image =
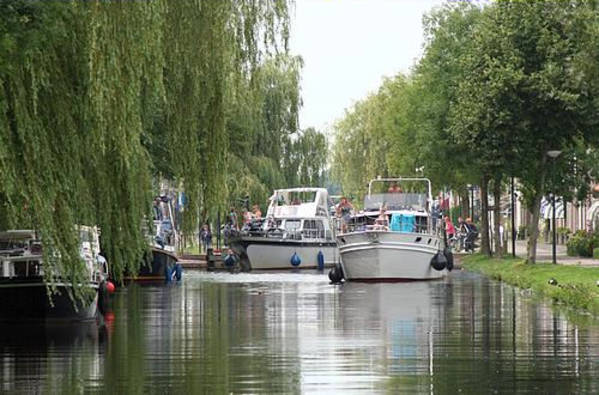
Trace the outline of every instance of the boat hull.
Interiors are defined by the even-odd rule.
[[[231,248],[241,257],[243,266],[243,260],[247,258],[250,270],[272,270],[295,269],[318,269],[318,253],[322,252],[324,260],[324,267],[330,267],[334,266],[338,256],[336,243],[323,241],[313,242],[302,240],[279,240],[271,238],[253,237],[242,237],[231,241]],[[300,259],[300,264],[296,266],[291,264],[291,258],[295,252]]]
[[[439,271],[434,269],[431,265],[431,260],[442,248],[441,240],[435,236],[417,233],[405,233],[381,231],[366,231],[340,235],[337,237],[341,262],[345,279],[352,281],[402,281],[439,279],[448,273],[446,269]]]
[[[168,282],[173,279],[173,275],[175,272],[177,265],[181,265],[178,262],[178,257],[172,252],[164,249],[156,248],[152,248],[149,253],[144,256],[141,263],[140,268],[136,276],[127,275],[123,278],[127,282],[146,282],[150,283],[159,282]]]
[[[95,293],[93,300],[84,304],[79,302],[75,305],[69,296],[68,291],[70,284],[57,284],[57,293],[53,294],[50,302],[47,294],[46,285],[41,277],[37,278],[0,278],[0,300],[4,301],[0,305],[0,321],[21,321],[25,320],[60,321],[72,321],[91,320],[96,318],[98,311],[98,284],[89,284]]]

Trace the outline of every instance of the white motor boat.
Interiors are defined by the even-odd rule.
[[[437,220],[432,216],[429,208],[432,203],[431,184],[427,178],[389,178],[370,180],[368,194],[365,199],[364,211],[351,217],[347,232],[337,235],[342,273],[337,267],[330,275],[333,281],[342,275],[346,280],[367,281],[391,281],[435,279],[444,276],[453,266],[453,256],[446,250],[441,228],[437,224]],[[399,189],[385,193],[374,193],[373,184],[378,182],[400,183],[404,186],[410,186],[415,192],[403,192]]]
[[[321,268],[333,266],[336,260],[337,248],[334,238],[334,232],[329,212],[328,191],[323,188],[305,188],[277,189],[271,197],[266,217],[245,225],[239,234],[231,237],[230,246],[239,255],[242,268],[246,270],[308,268]]]

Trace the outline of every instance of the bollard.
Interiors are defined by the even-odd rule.
[[[215,267],[215,257],[212,248],[208,248],[206,255],[207,268],[212,271]]]

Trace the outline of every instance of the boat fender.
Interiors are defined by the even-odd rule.
[[[328,276],[330,280],[333,284],[337,284],[342,282],[344,275],[343,270],[340,265],[339,266],[338,264],[329,271]]]
[[[175,263],[174,274],[175,272],[175,277],[177,281],[181,281],[183,269],[181,264],[177,263],[176,265]]]
[[[299,256],[298,256],[296,252],[295,251],[290,260],[291,265],[295,267],[299,266],[301,264],[301,260]]]
[[[324,255],[321,250],[320,252],[319,250],[317,257],[318,270],[324,270]]]
[[[438,271],[445,269],[447,264],[447,260],[442,252],[438,252],[431,258],[431,262],[430,263],[433,268]]]
[[[454,266],[454,262],[453,253],[447,248],[445,248],[443,252],[444,255],[447,261],[447,262],[446,266],[448,271],[452,271],[452,270]]]

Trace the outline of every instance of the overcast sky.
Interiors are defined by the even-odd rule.
[[[344,110],[379,87],[384,76],[392,76],[399,72],[407,72],[422,53],[423,36],[422,25],[422,15],[434,7],[443,4],[444,0],[297,0],[292,22],[291,53],[303,57],[302,87],[303,107],[300,114],[300,127],[305,128],[312,126],[324,131],[344,114]]]

